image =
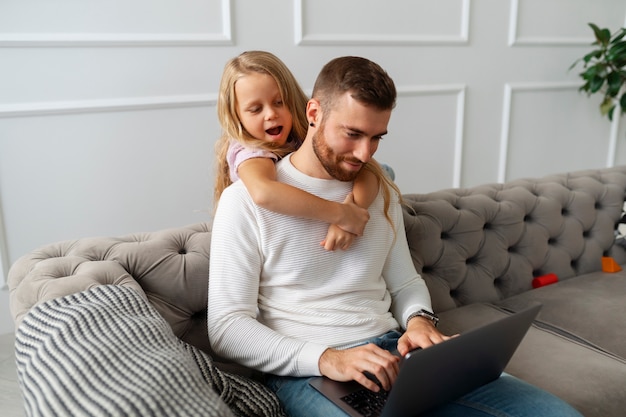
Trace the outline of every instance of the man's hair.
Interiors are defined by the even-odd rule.
[[[394,82],[387,73],[377,64],[365,58],[352,56],[334,58],[324,66],[319,74],[314,86],[312,97],[320,102],[324,114],[333,110],[336,99],[347,93],[358,102],[369,106],[373,106],[380,110],[390,110],[395,107],[397,94]]]
[[[367,106],[372,106],[381,111],[391,110],[395,107],[397,94],[394,82],[384,69],[377,64],[365,58],[353,56],[346,56],[333,59],[324,66],[317,78],[313,89],[312,98],[319,101],[322,112],[322,119],[321,124],[323,125],[327,117],[333,110],[337,99],[347,93],[356,101]],[[364,167],[376,176],[383,193],[384,201],[384,214],[388,221],[393,225],[388,213],[391,200],[391,190],[395,191],[400,202],[402,202],[401,192],[397,186],[387,175],[373,158]]]

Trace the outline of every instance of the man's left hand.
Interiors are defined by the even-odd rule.
[[[418,316],[409,321],[406,332],[402,335],[398,341],[398,351],[402,356],[406,355],[409,351],[419,348],[425,348],[449,339],[452,337],[444,335],[437,330],[432,321],[427,318]]]

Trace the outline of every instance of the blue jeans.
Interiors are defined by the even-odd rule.
[[[561,417],[583,417],[579,413],[565,402],[546,392],[507,374],[503,374],[500,378],[473,391],[457,400],[434,409],[423,415],[430,417],[444,416],[449,417],[484,417],[488,416],[505,417],[536,417],[540,416]],[[277,394],[287,414],[291,417],[346,417],[345,413],[308,384],[310,377],[286,377],[267,375],[266,385]],[[395,351],[397,344],[397,340],[402,335],[398,332],[391,332],[369,341],[389,351]]]

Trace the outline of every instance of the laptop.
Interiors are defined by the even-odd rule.
[[[401,362],[398,376],[390,392],[373,393],[356,382],[337,382],[324,377],[311,378],[309,384],[316,389],[348,414],[355,417],[371,416],[392,417],[416,416],[435,407],[456,399],[498,378],[501,374],[541,308],[539,304],[519,312],[467,332],[443,342],[425,349],[416,349],[405,356]],[[365,400],[360,399],[364,395],[371,398]]]

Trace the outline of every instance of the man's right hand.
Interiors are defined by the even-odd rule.
[[[338,381],[347,381],[354,380],[370,390],[378,392],[380,388],[377,384],[364,374],[367,372],[376,378],[380,383],[384,390],[390,390],[393,383],[398,375],[400,358],[381,348],[373,344],[368,344],[344,350],[340,350],[329,348],[322,354],[319,360],[319,367],[321,374],[331,379]]]
[[[343,213],[339,222],[336,223],[337,226],[346,231],[358,236],[362,235],[365,227],[370,217],[368,210],[357,205],[354,199],[353,193],[350,193],[345,199],[341,206]]]

